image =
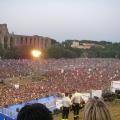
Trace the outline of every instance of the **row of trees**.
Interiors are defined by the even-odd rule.
[[[99,41],[88,41],[84,40],[79,42],[82,43],[93,43],[98,45],[93,47],[92,47],[89,49],[85,49],[73,48],[71,47],[72,41],[73,40],[67,40],[63,42],[61,43],[63,44],[56,44],[52,46],[52,47],[47,50],[47,52],[49,56],[49,57],[56,58],[62,58],[60,57],[67,58],[72,58],[81,57],[96,58],[120,58],[120,43],[114,43],[102,41],[98,42]]]
[[[3,58],[7,59],[5,58],[9,59],[13,58],[17,59],[18,57],[17,58],[18,54],[18,50],[14,48],[10,49],[3,49],[1,43],[0,45],[0,58],[1,58],[5,59]]]
[[[67,40],[61,43],[55,42],[54,42],[52,46],[51,47],[47,49],[42,51],[42,57],[49,58],[76,58],[80,57],[97,58],[120,58],[120,43],[114,43],[103,41],[97,42],[99,41],[95,41],[83,40],[79,42],[82,43],[93,43],[98,45],[102,45],[104,47],[96,46],[92,47],[89,49],[85,49],[73,48],[71,47],[72,41],[73,40]],[[19,48],[5,49],[4,50],[0,44],[0,54],[1,58],[6,59],[14,59],[31,58],[31,56],[30,52],[32,48],[28,46],[24,46]]]

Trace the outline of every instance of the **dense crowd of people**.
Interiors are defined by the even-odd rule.
[[[74,90],[76,90],[80,92],[83,92],[88,91],[92,89],[105,89],[109,87],[112,80],[120,80],[120,60],[118,59],[100,59],[94,58],[90,59],[86,58],[77,58],[75,59],[61,59],[55,60],[57,59],[39,60],[0,60],[0,78],[1,80],[10,79],[17,77],[22,79],[22,77],[33,76],[38,75],[36,76],[43,75],[44,75],[44,79],[38,80],[23,80],[23,83],[19,83],[17,82],[13,84],[14,83],[6,84],[0,84],[0,106],[4,106],[12,104],[19,103],[33,99],[43,97],[47,95],[54,95],[62,92],[66,92],[70,93]],[[15,88],[14,84],[19,84],[19,88]]]

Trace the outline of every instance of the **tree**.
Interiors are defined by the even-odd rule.
[[[71,58],[76,57],[76,53],[70,50],[65,48],[61,45],[55,45],[53,46],[47,50],[48,57],[53,58],[58,58],[56,59],[61,58]]]

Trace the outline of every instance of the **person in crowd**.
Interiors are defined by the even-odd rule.
[[[17,119],[18,120],[53,120],[52,114],[51,113],[48,108],[45,108],[47,107],[42,104],[38,103],[33,103],[35,104],[26,105],[22,108],[18,114]]]
[[[71,100],[73,107],[74,120],[78,120],[79,118],[80,105],[81,99],[82,101],[81,94],[76,91],[73,95],[71,99]]]
[[[68,93],[65,93],[65,95],[62,100],[63,107],[62,108],[62,120],[68,120],[68,117],[71,104],[72,106],[71,102],[70,97],[69,99]]]
[[[86,105],[85,106],[84,112],[84,116],[83,120],[112,120],[110,113],[104,102],[97,97],[93,97],[95,98],[90,98]]]

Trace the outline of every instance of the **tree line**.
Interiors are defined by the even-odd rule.
[[[61,43],[62,44],[58,43],[54,44],[51,48],[49,48],[47,52],[49,57],[56,58],[75,58],[79,57],[84,58],[82,57],[91,58],[120,58],[120,43],[115,43],[103,41],[97,42],[99,41],[83,40],[82,41],[76,40],[76,41],[81,43],[79,44],[85,43],[89,43],[96,44],[96,46],[94,46],[89,49],[88,49],[72,48],[71,46],[74,40],[67,40]]]
[[[120,43],[115,43],[103,41],[98,41],[84,40],[80,40],[82,41],[76,40],[76,41],[80,42],[80,44],[84,43],[88,43],[97,44],[97,46],[94,46],[89,49],[72,48],[71,45],[74,40],[67,40],[60,43],[56,41],[53,42],[51,47],[47,49],[43,50],[42,51],[42,56],[40,57],[49,58],[57,58],[55,59],[62,58],[78,58],[78,57],[82,58],[86,57],[84,58],[120,58]],[[0,46],[0,57],[4,59],[21,59],[25,58],[26,59],[30,59],[31,57],[30,51],[33,49],[29,46],[23,46],[19,48],[13,48],[3,49],[1,45]]]

